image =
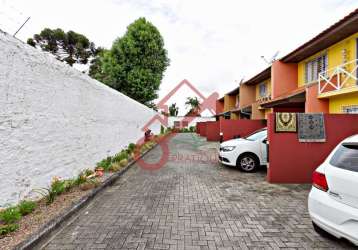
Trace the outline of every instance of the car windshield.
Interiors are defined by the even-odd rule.
[[[339,146],[337,150],[332,157],[330,161],[330,164],[336,167],[351,171],[358,172],[358,143],[343,143],[343,144]]]
[[[262,140],[266,138],[267,136],[267,130],[264,130],[257,132],[253,134],[252,134],[245,138],[247,140],[254,141],[258,140]]]

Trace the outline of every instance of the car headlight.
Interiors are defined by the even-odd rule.
[[[232,151],[235,149],[235,146],[224,146],[226,147],[222,147],[221,149],[223,152],[227,152]]]

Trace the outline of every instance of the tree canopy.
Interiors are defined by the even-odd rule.
[[[169,65],[169,59],[167,55],[167,51],[164,47],[164,41],[158,29],[151,23],[144,18],[139,18],[127,27],[126,33],[121,37],[114,41],[111,50],[103,52],[100,57],[100,61],[96,63],[100,66],[100,70],[96,70],[89,75],[130,97],[148,106],[153,106],[152,101],[158,97],[157,92],[166,69]]]
[[[187,101],[185,103],[186,106],[189,107],[190,110],[189,111],[187,114],[188,115],[199,115],[200,109],[201,111],[200,103],[197,97],[187,97]]]
[[[180,108],[176,106],[176,103],[172,103],[169,107],[169,115],[172,116],[178,116],[179,109]]]
[[[61,28],[54,29],[44,28],[39,34],[35,34],[33,38],[29,38],[27,41],[28,44],[34,47],[39,47],[43,50],[51,53],[56,56],[57,59],[65,62],[71,66],[76,63],[83,64],[87,64],[90,57],[94,57],[96,53],[96,48],[94,43],[89,41],[87,37],[81,34],[72,31],[64,32]]]

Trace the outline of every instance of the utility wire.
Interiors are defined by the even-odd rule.
[[[13,37],[15,37],[18,32],[23,28],[25,24],[29,21],[30,17],[29,16],[26,20],[14,34]]]

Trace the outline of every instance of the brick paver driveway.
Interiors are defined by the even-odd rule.
[[[234,168],[225,167],[210,161],[210,157],[201,153],[212,153],[212,160],[216,154],[217,144],[207,142],[193,134],[179,134],[170,141],[171,159],[161,170],[152,171],[144,170],[135,165],[116,183],[97,196],[91,204],[80,212],[77,217],[49,240],[46,249],[88,249],[92,248],[121,249],[252,249],[304,248],[306,249],[321,248],[337,249],[353,247],[347,243],[322,238],[313,231],[307,211],[307,197],[310,187],[299,185],[272,185],[265,182],[265,173],[245,174]],[[155,161],[161,154],[161,148],[157,147],[144,157],[148,161]]]

